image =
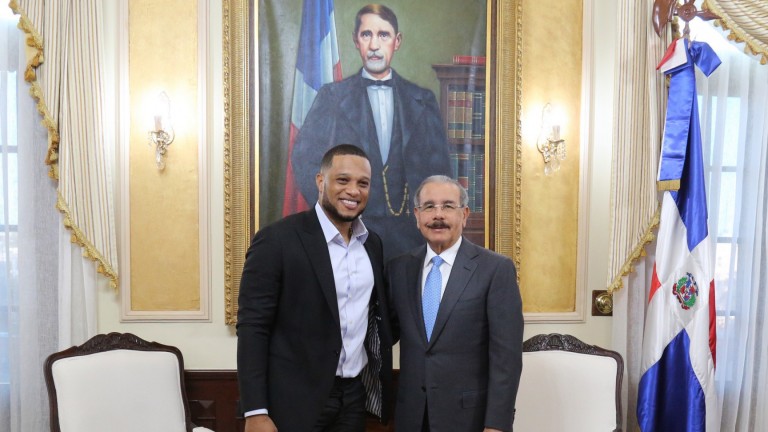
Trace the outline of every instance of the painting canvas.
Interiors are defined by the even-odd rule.
[[[384,225],[373,223],[376,216],[392,224],[391,232],[401,226],[417,234],[412,198],[419,181],[408,176],[444,173],[460,180],[469,190],[471,215],[464,233],[472,241],[508,255],[519,264],[519,169],[520,140],[518,127],[520,80],[519,31],[522,22],[518,2],[510,0],[451,0],[412,2],[397,0],[386,4],[396,15],[401,41],[390,62],[395,76],[420,91],[424,112],[435,112],[425,123],[440,123],[416,141],[408,141],[408,120],[423,128],[423,124],[403,115],[400,98],[393,99],[398,118],[393,119],[389,152],[378,149],[379,131],[370,126],[365,150],[372,159],[373,184],[380,175],[379,193],[372,191],[368,209],[384,209],[382,216],[366,211],[362,220],[376,232]],[[302,64],[309,59],[300,48],[303,36],[304,2],[300,0],[227,0],[224,10],[226,51],[225,56],[225,271],[226,321],[231,324],[235,319],[239,280],[245,251],[254,232],[289,213],[313,206],[317,199],[308,183],[319,169],[319,151],[306,158],[291,153],[301,137],[306,117],[325,84],[359,76],[363,62],[360,48],[355,44],[355,15],[366,3],[358,1],[334,0],[332,17],[336,37],[322,38],[309,52],[325,50],[330,42],[338,49],[338,66],[331,48],[331,70],[307,81]],[[439,167],[420,164],[410,170],[398,167],[427,156],[411,149],[427,139],[442,141]],[[344,110],[343,115],[356,115],[369,126],[377,121],[362,103],[357,113]],[[311,22],[324,33],[331,26],[317,23],[317,18],[327,13],[313,13]],[[390,170],[399,171],[391,189],[383,178]],[[311,84],[311,91],[298,91],[297,81]],[[335,137],[322,142],[319,147],[337,144]],[[512,78],[503,82],[496,79],[502,71]],[[385,241],[404,236],[383,234]],[[497,225],[500,218],[506,219],[503,228]],[[498,169],[501,160],[506,168]]]

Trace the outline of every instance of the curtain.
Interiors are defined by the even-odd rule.
[[[82,0],[75,2],[47,2],[43,0],[11,0],[10,7],[20,15],[20,27],[27,36],[27,63],[24,76],[31,85],[30,93],[36,100],[42,123],[47,129],[47,156],[43,159],[50,167],[49,175],[58,180],[56,207],[62,214],[61,222],[67,231],[60,232],[58,269],[59,291],[59,347],[64,348],[84,341],[96,333],[96,296],[99,285],[104,282],[93,273],[102,273],[113,287],[117,287],[117,262],[112,171],[106,168],[113,165],[113,142],[105,136],[103,128],[103,96],[102,85],[103,54],[102,3],[97,0]]]
[[[765,103],[768,98],[768,68],[736,49],[725,41],[725,34],[706,23],[694,19],[691,23],[691,39],[709,42],[721,58],[722,64],[708,79],[698,72],[697,82],[709,211],[709,233],[715,240],[715,276],[717,307],[717,364],[715,385],[717,389],[722,432],[768,430],[768,414],[764,407],[768,406],[768,351],[763,341],[768,338],[765,323],[768,301],[764,287],[768,284],[768,193],[768,109]],[[636,272],[622,278],[627,289],[613,293],[615,305],[613,327],[614,343],[623,348],[626,366],[627,410],[627,430],[638,430],[635,414],[637,390],[640,376],[638,366],[648,292],[654,258],[649,254],[635,262]],[[650,253],[656,248],[653,243],[645,248]]]
[[[102,60],[103,56],[102,2],[98,0],[80,0],[76,2],[48,2],[44,0],[11,0],[10,7],[20,15],[20,26],[27,36],[29,51],[25,79],[32,84],[31,94],[36,98],[43,123],[48,130],[48,153],[45,160],[50,167],[50,175],[59,180],[56,206],[63,215],[63,223],[70,232],[72,242],[80,246],[82,254],[96,263],[98,272],[108,277],[112,286],[117,287],[117,260],[113,197],[110,145],[106,145],[103,124]]]
[[[759,57],[761,64],[768,64],[768,2],[751,0],[705,0],[702,7],[711,11],[722,18],[715,23],[727,31],[729,39],[744,44],[745,52]]]
[[[614,305],[613,320],[612,324],[613,332],[612,342],[614,347],[620,347],[625,365],[625,371],[622,388],[623,392],[622,403],[626,421],[623,430],[632,431],[639,430],[636,414],[638,387],[641,376],[640,362],[642,355],[642,344],[646,311],[645,310],[648,300],[648,290],[650,286],[655,258],[656,245],[655,240],[642,249],[648,254],[639,258],[634,265],[635,271],[621,278],[625,289],[613,292]]]
[[[615,89],[612,170],[610,244],[608,290],[612,292],[622,287],[623,277],[632,272],[634,263],[643,256],[643,247],[653,239],[652,229],[659,221],[659,206],[655,182],[666,100],[665,78],[656,72],[655,67],[671,40],[668,30],[661,39],[653,30],[651,16],[653,0],[620,0],[617,19],[618,31],[616,77]]]
[[[646,274],[652,270],[652,262],[646,255],[647,245],[654,240],[653,230],[659,222],[659,202],[657,196],[656,177],[666,101],[665,78],[654,69],[672,38],[667,30],[661,38],[654,33],[651,16],[654,0],[620,0],[617,12],[617,27],[618,31],[613,130],[610,244],[608,289],[614,295],[613,334],[612,347],[623,356],[626,370],[622,387],[622,403],[628,425],[634,425],[628,430],[636,430],[635,410],[644,317]]]
[[[699,40],[709,39],[723,61],[718,71],[706,79],[697,76],[703,144],[706,158],[710,217],[710,233],[716,233],[717,242],[715,254],[718,332],[716,383],[721,411],[721,431],[747,431],[768,430],[768,416],[765,409],[768,403],[768,352],[764,343],[768,336],[764,323],[768,306],[765,287],[768,282],[768,231],[766,227],[768,211],[768,177],[766,173],[768,157],[768,108],[765,103],[768,98],[768,67],[728,45],[713,27],[701,26],[700,32],[691,35]]]
[[[81,0],[75,2],[11,1],[9,6],[20,16],[20,24],[3,22],[0,61],[2,102],[7,102],[0,111],[0,151],[0,212],[2,216],[0,238],[0,409],[0,430],[15,432],[41,432],[49,429],[47,395],[41,372],[44,359],[54,352],[85,341],[97,332],[96,299],[98,290],[117,285],[117,274],[111,172],[114,142],[104,136],[102,117],[102,30],[101,1]]]
[[[0,234],[0,362],[0,430],[14,432],[48,430],[48,407],[44,381],[41,373],[45,357],[58,349],[57,274],[55,264],[58,260],[58,226],[62,225],[56,207],[56,184],[49,178],[43,161],[47,152],[47,131],[42,125],[23,75],[24,63],[24,40],[16,27],[17,19],[8,17],[0,19],[0,73],[0,101],[4,101],[0,113],[0,203],[3,230]]]

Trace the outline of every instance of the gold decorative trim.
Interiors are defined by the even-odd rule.
[[[634,264],[641,258],[646,256],[645,247],[652,242],[653,242],[656,237],[654,233],[660,222],[660,205],[659,205],[643,235],[640,238],[638,243],[620,269],[620,272],[608,286],[607,289],[608,293],[612,293],[623,288],[623,284],[622,279],[623,277],[635,272]]]
[[[97,263],[97,272],[109,278],[111,288],[117,289],[118,285],[118,275],[107,261],[96,248],[87,238],[83,232],[74,224],[67,204],[61,195],[57,194],[58,197],[56,207],[64,216],[63,221],[64,226],[71,232],[71,242],[78,245],[83,248],[83,256]]]
[[[242,269],[244,264],[244,258],[248,245],[248,235],[251,231],[249,213],[251,205],[248,187],[251,181],[251,174],[248,170],[249,152],[249,106],[248,95],[249,83],[248,68],[249,62],[248,39],[249,9],[247,0],[224,0],[223,5],[223,45],[224,117],[224,195],[225,303],[225,324],[236,325],[236,306]]]
[[[714,22],[721,27],[728,33],[728,40],[740,43],[745,43],[744,51],[754,56],[760,57],[760,64],[764,65],[768,64],[768,48],[762,46],[756,42],[754,38],[747,35],[734,24],[736,23],[728,22],[727,17],[720,8],[710,3],[710,0],[705,0],[702,5],[702,9],[710,11],[722,17]]]
[[[25,69],[24,78],[26,82],[30,83],[30,93],[36,101],[36,106],[38,111],[42,117],[42,123],[48,131],[48,150],[45,163],[50,166],[49,172],[49,176],[54,179],[58,180],[58,152],[60,139],[56,122],[53,119],[44,100],[42,90],[37,81],[37,75],[35,69],[41,65],[44,61],[43,37],[37,32],[29,18],[21,8],[16,0],[11,0],[8,5],[14,13],[20,16],[18,27],[27,35],[26,43],[28,48],[27,53],[28,62]]]
[[[657,181],[657,187],[659,191],[676,191],[680,189],[681,183],[679,178],[675,180],[669,180]]]
[[[496,36],[495,34],[496,53],[494,66],[496,91],[495,140],[495,207],[485,206],[494,209],[494,237],[491,246],[494,250],[513,259],[517,268],[521,267],[522,197],[522,137],[521,133],[522,91],[522,57],[523,53],[522,22],[522,0],[499,0],[495,20]],[[503,227],[502,222],[511,221],[511,230]],[[502,79],[509,76],[509,71],[514,71],[511,79]],[[510,164],[515,169],[509,170]],[[490,231],[486,225],[486,233]]]
[[[58,163],[59,135],[57,124],[51,116],[43,96],[43,92],[37,81],[36,69],[44,62],[44,53],[43,40],[24,11],[22,11],[16,0],[10,0],[9,6],[15,14],[20,16],[18,27],[27,35],[26,44],[33,52],[27,52],[28,61],[25,70],[24,78],[30,85],[30,93],[36,101],[37,110],[42,116],[42,123],[48,131],[48,150],[45,162],[49,167],[49,176],[58,181],[59,177]],[[71,242],[83,247],[83,256],[97,262],[97,271],[108,278],[112,287],[117,290],[118,284],[118,276],[116,272],[108,262],[73,221],[69,208],[60,193],[57,193],[57,199],[56,208],[64,215],[63,224],[71,233]]]

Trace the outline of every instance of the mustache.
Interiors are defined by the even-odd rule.
[[[445,221],[437,220],[426,224],[427,227],[433,229],[439,229],[448,228],[450,227]]]
[[[376,51],[368,51],[366,55],[368,59],[372,59],[373,57],[377,57],[382,58],[383,56],[378,53],[380,52]]]

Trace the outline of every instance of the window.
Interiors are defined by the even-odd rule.
[[[0,9],[0,41],[3,45],[0,56],[0,392],[7,392],[10,378],[10,366],[9,357],[10,343],[9,332],[15,324],[16,299],[14,295],[18,277],[18,189],[17,103],[18,89],[18,53],[19,31],[16,26],[18,21],[6,4],[1,4]]]
[[[766,176],[768,142],[768,68],[727,42],[715,27],[695,20],[691,22],[692,40],[708,42],[723,62],[709,78],[699,74],[697,80],[703,150],[709,211],[709,232],[714,241],[715,283],[717,323],[717,347],[715,385],[718,396],[722,430],[752,430],[762,414],[758,407],[765,406],[764,395],[760,391],[766,381],[765,369],[753,365],[764,364],[762,342],[765,338],[764,318],[766,312],[764,286],[766,281],[764,243],[766,239],[765,227],[768,220],[768,182]]]

